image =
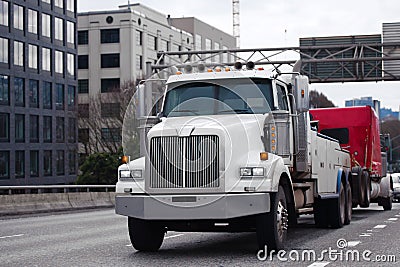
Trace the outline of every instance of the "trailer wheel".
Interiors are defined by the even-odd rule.
[[[128,225],[129,235],[132,245],[136,250],[141,251],[152,252],[156,251],[160,248],[164,238],[165,232],[165,228],[164,228],[156,222],[143,220],[130,217],[128,217]]]
[[[283,249],[286,238],[288,225],[288,210],[286,197],[283,186],[279,186],[278,192],[271,196],[271,208],[270,212],[261,214],[257,216],[256,226],[257,238],[259,249],[264,249],[266,245],[269,250],[279,250]]]
[[[378,200],[378,204],[382,206],[385,211],[390,210],[392,210],[392,204],[393,200],[392,197],[382,198],[384,197],[379,197]]]
[[[345,190],[346,202],[346,206],[345,219],[344,224],[346,225],[350,224],[352,217],[352,206],[353,208],[352,201],[352,192],[351,187],[349,182],[347,182],[346,185]]]
[[[362,184],[361,190],[361,194],[362,196],[360,202],[360,207],[366,208],[369,207],[371,198],[371,187],[369,174],[368,172],[364,170],[361,175],[361,186]]]
[[[345,224],[346,212],[346,195],[344,183],[342,182],[340,187],[339,198],[330,200],[330,204],[329,218],[330,224],[332,228],[341,228]]]

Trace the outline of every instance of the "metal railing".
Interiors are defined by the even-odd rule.
[[[106,192],[114,192],[116,187],[115,185],[33,185],[31,186],[0,186],[0,195],[4,195],[6,194],[10,195],[15,194],[32,194],[53,193],[58,193],[81,192],[99,192],[97,191]]]

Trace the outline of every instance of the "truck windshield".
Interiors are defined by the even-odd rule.
[[[194,82],[181,84],[169,90],[166,96],[163,115],[169,117],[191,116],[204,115],[237,114],[264,114],[270,112],[273,106],[273,96],[271,79],[231,79],[226,80]]]

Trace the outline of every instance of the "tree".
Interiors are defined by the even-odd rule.
[[[390,120],[392,121],[387,121],[382,123],[380,129],[381,127],[381,133],[384,134],[390,134],[390,139],[392,140],[391,147],[391,151],[389,151],[389,153],[391,152],[392,154],[392,162],[400,161],[400,121],[398,120]]]
[[[335,107],[334,103],[327,98],[323,93],[319,93],[319,92],[315,90],[311,90],[310,93],[309,98],[310,96],[310,107],[313,108],[324,108]]]

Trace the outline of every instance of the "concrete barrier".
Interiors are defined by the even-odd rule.
[[[115,204],[115,192],[80,192],[78,193],[62,193],[40,194],[3,195],[0,195],[0,216],[7,215],[14,215],[38,213],[57,211],[62,211],[78,209],[82,209],[106,207],[113,207]]]

